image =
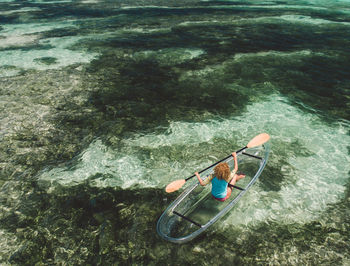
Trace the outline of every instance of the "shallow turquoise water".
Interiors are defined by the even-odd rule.
[[[350,3],[346,1],[183,1],[171,3],[160,1],[145,2],[141,1],[0,1],[0,155],[1,159],[0,222],[0,263],[5,264],[65,263],[72,264],[208,264],[229,262],[236,264],[350,264],[349,239],[350,108],[349,51]],[[155,225],[158,217],[177,194],[165,194],[164,187],[173,180],[187,177],[247,144],[250,139],[261,132],[270,133],[272,149],[268,164],[259,180],[232,211],[201,237],[183,246],[166,243],[156,235]]]

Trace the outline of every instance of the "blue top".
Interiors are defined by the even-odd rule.
[[[211,190],[212,195],[216,198],[225,198],[227,194],[227,190],[228,182],[227,182],[223,179],[220,180],[215,177],[214,177],[211,182],[212,182],[212,192]]]

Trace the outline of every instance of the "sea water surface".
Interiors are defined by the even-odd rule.
[[[158,0],[142,1],[135,0],[109,1],[90,0],[80,1],[30,1],[0,0],[0,265],[66,264],[127,265],[173,265],[184,264],[207,265],[299,265],[350,265],[350,1],[311,0],[301,1],[205,1],[191,0],[169,1]],[[271,136],[271,152],[267,166],[257,182],[230,213],[196,239],[183,245],[168,244],[157,235],[155,227],[159,216],[181,191],[169,195],[163,190],[169,182],[187,177],[246,145],[254,137],[264,131]]]

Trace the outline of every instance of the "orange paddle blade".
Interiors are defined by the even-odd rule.
[[[175,191],[181,188],[185,183],[186,182],[185,179],[180,179],[182,180],[178,180],[174,181],[168,185],[167,185],[166,189],[165,189],[167,193],[170,193]]]
[[[269,140],[270,138],[270,136],[266,133],[262,133],[260,134],[255,137],[247,144],[247,148],[250,148],[262,145],[263,144]]]

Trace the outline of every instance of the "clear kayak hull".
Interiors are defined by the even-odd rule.
[[[211,195],[211,185],[204,186],[200,186],[198,180],[194,178],[192,182],[178,197],[175,201],[173,201],[160,217],[157,223],[157,232],[165,240],[176,243],[183,243],[191,240],[207,229],[211,225],[226,214],[238,201],[256,181],[261,174],[267,162],[270,149],[269,142],[263,145],[258,147],[247,149],[237,154],[239,171],[244,173],[246,177],[240,180],[236,184],[229,199],[223,202],[215,200]],[[200,174],[203,180],[213,173],[215,165]],[[233,157],[231,156],[223,162],[227,162],[232,170],[234,166]]]

